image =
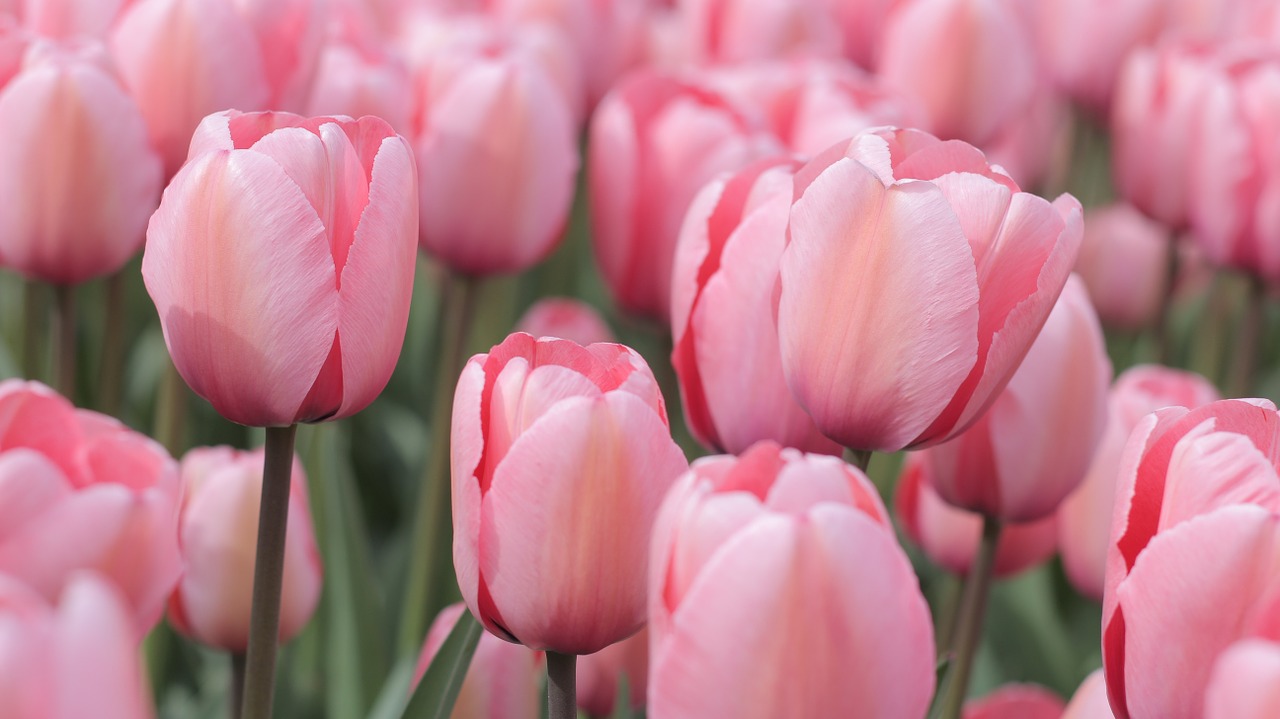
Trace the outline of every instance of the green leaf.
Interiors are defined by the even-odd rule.
[[[411,684],[416,663],[416,657],[406,657],[396,664],[391,673],[387,678],[369,714],[367,719],[400,719],[403,715],[410,698]]]
[[[448,719],[450,715],[484,628],[465,610],[433,659],[407,706],[403,715],[404,719]]]

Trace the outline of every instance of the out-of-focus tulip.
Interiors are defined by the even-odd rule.
[[[1012,684],[1003,686],[984,697],[966,702],[962,715],[964,719],[1060,719],[1064,710],[1064,704],[1056,694],[1040,686],[1029,684]]]
[[[614,335],[605,321],[592,306],[579,300],[565,297],[549,297],[541,300],[529,308],[516,325],[516,330],[537,337],[556,337],[572,341],[584,346],[601,342],[615,342]]]
[[[837,56],[841,50],[841,39],[838,28],[832,21],[825,0],[677,0],[689,60],[696,63],[738,63],[792,57]]]
[[[165,601],[181,574],[178,534],[180,484],[176,464],[158,444],[104,415],[74,408],[68,401],[41,384],[11,380],[0,383],[0,571],[22,580],[48,599],[56,599],[76,570],[95,569],[118,586],[126,598],[139,638],[161,617]]]
[[[631,708],[637,710],[644,707],[647,693],[649,658],[649,633],[647,627],[636,634],[593,654],[580,657],[577,663],[577,699],[579,708],[592,717],[607,717],[611,715],[619,699],[622,683],[625,680]]]
[[[142,270],[146,285],[159,313],[165,340],[177,368],[188,384],[227,419],[249,425],[270,426],[346,417],[364,408],[383,390],[399,355],[407,323],[415,263],[418,213],[413,158],[408,143],[379,118],[306,118],[285,113],[241,113],[229,111],[205,118],[192,141],[190,159],[170,184],[149,226]]]
[[[0,703],[6,719],[148,719],[154,716],[138,652],[139,638],[131,624],[126,603],[112,584],[91,571],[72,574],[56,606],[52,606],[20,581],[0,573]]]
[[[956,508],[944,502],[932,485],[930,464],[922,454],[914,453],[907,456],[895,493],[895,509],[905,534],[936,564],[954,574],[965,576],[969,573],[981,541],[983,520],[981,515]],[[1057,521],[1054,514],[1041,519],[1026,523],[1010,523],[1004,526],[998,540],[993,569],[994,577],[1004,577],[1014,575],[1050,559],[1057,547]]]
[[[330,26],[330,36],[320,54],[315,77],[305,111],[306,115],[346,115],[352,117],[374,115],[385,120],[399,133],[409,133],[412,107],[411,82],[408,69],[397,56],[380,46],[375,36],[349,10]]]
[[[1036,60],[1027,30],[1004,0],[903,0],[888,17],[876,69],[887,83],[920,100],[925,117],[924,127],[940,137],[982,144],[992,139],[998,131],[1023,113],[1032,97],[1037,78]]]
[[[472,275],[518,272],[545,258],[562,238],[572,200],[579,161],[574,117],[565,95],[560,92],[543,63],[517,47],[473,47],[458,45],[434,52],[417,72],[418,95],[413,114],[414,147],[418,161],[422,248],[456,272]]]
[[[252,593],[264,459],[262,450],[246,452],[223,447],[193,449],[182,459],[181,470],[184,491],[179,529],[185,572],[170,598],[168,617],[176,629],[202,643],[231,652],[244,652],[248,645]],[[279,640],[286,643],[310,620],[319,599],[323,569],[314,537],[302,465],[294,460],[285,543]]]
[[[666,322],[670,316],[672,266],[681,223],[692,199],[704,184],[721,172],[733,171],[778,150],[775,139],[751,122],[719,94],[696,82],[645,70],[624,80],[599,103],[590,130],[588,164],[593,246],[600,269],[617,302],[625,311]]]
[[[270,92],[269,109],[297,111],[302,109],[309,94],[319,55],[329,23],[329,6],[332,0],[230,0],[252,29],[259,48],[262,65]]]
[[[1079,686],[1062,715],[1061,719],[1114,719],[1107,694],[1104,673],[1100,668],[1090,674]]]
[[[786,229],[792,198],[792,174],[798,162],[779,159],[756,162],[737,174],[712,181],[694,199],[681,232],[672,279],[673,365],[678,376],[687,425],[700,442],[715,450],[737,454],[759,441],[768,439],[806,451],[839,454],[840,446],[824,436],[791,394],[783,374],[773,308],[779,261],[786,242]]]
[[[899,546],[875,489],[860,471],[834,457],[805,454],[764,441],[737,458],[725,455],[699,460],[672,488],[655,523],[649,585],[651,652],[648,704],[651,717],[923,717],[934,688],[934,644],[929,612],[907,558]]]
[[[841,31],[845,56],[860,66],[869,70],[873,69],[884,37],[884,27],[891,12],[903,0],[825,0]]]
[[[1272,719],[1280,715],[1280,643],[1259,639],[1247,639],[1238,642],[1222,653],[1216,662],[1206,692],[1205,719]]]
[[[881,130],[861,135],[818,156],[798,172],[786,248],[781,261],[778,327],[784,372],[794,395],[827,436],[851,448],[891,451],[945,441],[975,422],[1008,381],[1048,316],[1076,258],[1081,232],[1080,203],[1066,194],[1053,203],[1021,191],[1012,180],[988,164],[980,151],[959,141],[944,142],[916,130]]]
[[[1024,111],[997,131],[996,135],[983,146],[983,150],[992,164],[998,165],[1023,187],[1040,187],[1050,179],[1053,172],[1064,165],[1071,152],[1072,131],[1067,103],[1055,90],[1046,84],[1039,84],[1036,88]]]
[[[593,653],[638,631],[645,621],[645,582],[651,526],[664,492],[687,465],[683,455],[671,438],[663,399],[649,368],[635,351],[617,344],[595,344],[585,348],[570,341],[515,333],[488,353],[472,357],[464,369],[455,394],[451,440],[455,565],[463,597],[474,615],[496,635],[535,648],[575,654]]]
[[[1112,707],[1118,719],[1181,719],[1201,716],[1211,670],[1220,654],[1236,641],[1264,629],[1280,592],[1280,487],[1276,458],[1280,456],[1280,415],[1268,400],[1223,400],[1192,410],[1170,406],[1145,417],[1132,433],[1124,451],[1109,549],[1103,610],[1103,660]],[[1179,651],[1168,651],[1172,640]]]
[[[1170,255],[1174,250],[1174,245],[1166,229],[1124,202],[1088,210],[1076,270],[1084,281],[1102,322],[1106,325],[1131,329],[1139,329],[1150,325],[1156,318],[1168,292]]]
[[[1198,374],[1154,365],[1141,365],[1129,369],[1118,376],[1110,392],[1106,428],[1098,444],[1084,480],[1078,488],[1064,500],[1059,511],[1059,542],[1065,573],[1081,594],[1097,599],[1102,599],[1107,551],[1118,474],[1121,470],[1121,456],[1128,437],[1145,415],[1158,409],[1171,406],[1195,408],[1217,400],[1219,395],[1212,384]]]
[[[105,39],[113,23],[131,0],[14,0],[14,5],[19,6],[23,25],[34,33],[46,37],[61,39],[70,39],[76,37],[91,37],[97,39]],[[4,5],[0,3],[0,11]]]
[[[541,707],[543,654],[517,644],[512,644],[487,633],[482,634],[458,694],[451,716],[456,719],[539,719]],[[466,608],[463,603],[456,603],[442,610],[431,625],[416,667],[413,685],[418,684]]]
[[[149,143],[146,126],[138,107],[105,66],[105,59],[97,46],[75,48],[37,42],[28,49],[21,70],[0,90],[0,131],[7,140],[0,144],[0,263],[29,277],[59,284],[75,284],[119,270],[142,246],[147,220],[159,201],[162,164]]]

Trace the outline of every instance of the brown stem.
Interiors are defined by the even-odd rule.
[[[576,688],[576,655],[547,651],[546,658],[548,680],[547,687],[548,710],[547,719],[575,719],[577,715]]]
[[[941,691],[945,692],[942,718],[947,719],[959,719],[967,692],[974,657],[982,632],[988,592],[993,573],[995,555],[1001,528],[1000,520],[988,517],[984,521],[981,544],[964,586],[958,624],[955,629],[956,633],[954,661],[946,684]]]
[[[58,317],[57,347],[55,352],[56,372],[56,387],[59,392],[73,402],[76,381],[76,322],[75,285],[58,285],[55,289]]]

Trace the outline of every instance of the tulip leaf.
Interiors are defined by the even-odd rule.
[[[483,629],[469,611],[464,611],[432,661],[402,715],[404,719],[448,719],[451,713],[481,636]]]
[[[368,715],[367,719],[398,719],[403,716],[410,697],[412,682],[416,661],[416,657],[406,657],[397,663],[386,680],[373,706]]]

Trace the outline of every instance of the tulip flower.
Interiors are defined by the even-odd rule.
[[[103,40],[129,0],[14,0],[15,9],[20,15],[24,26],[35,34],[45,37],[66,40],[78,37],[89,37]]]
[[[594,343],[615,341],[613,334],[606,322],[593,307],[581,301],[562,297],[549,297],[539,301],[529,308],[517,323],[516,330],[537,337],[556,337],[569,340],[585,346]]]
[[[1077,689],[1060,719],[1115,719],[1107,695],[1104,675],[1102,669],[1097,669],[1086,678]]]
[[[678,376],[687,424],[701,443],[716,450],[739,454],[757,441],[769,439],[807,451],[838,454],[841,447],[824,436],[791,394],[783,374],[773,313],[773,289],[777,282],[779,260],[786,242],[786,229],[792,198],[792,174],[799,163],[777,159],[757,162],[737,174],[712,181],[694,199],[681,232],[673,274],[672,324],[674,340],[672,362]]]
[[[650,575],[650,637],[649,715],[657,717],[921,717],[928,707],[934,684],[934,644],[929,612],[907,558],[898,544],[875,488],[859,470],[833,457],[805,454],[764,441],[738,457],[724,456],[699,459],[671,490],[655,524]]]
[[[487,633],[481,636],[458,693],[451,716],[460,719],[539,719],[541,710],[541,671],[544,661],[543,654],[519,645],[509,643]],[[444,608],[432,623],[415,669],[414,686],[418,684],[466,608],[461,602]]]
[[[992,165],[998,165],[1022,187],[1038,187],[1054,178],[1053,173],[1065,164],[1072,151],[1072,130],[1068,105],[1063,97],[1046,84],[1039,84],[1022,112],[1014,121],[1007,123],[982,148]]]
[[[1150,325],[1156,318],[1167,295],[1170,255],[1175,250],[1166,228],[1144,216],[1127,203],[1116,203],[1105,207],[1093,209],[1087,213],[1083,238],[1075,269],[1084,281],[1096,309],[1104,325],[1130,329],[1140,329]]]
[[[0,218],[0,263],[31,278],[62,285],[77,284],[116,272],[141,248],[147,220],[158,204],[161,185],[161,161],[150,145],[145,124],[138,107],[108,68],[101,50],[92,44],[77,48],[36,41],[27,51],[20,70],[0,89],[0,132],[8,139],[0,145],[0,197],[5,198]]]
[[[330,37],[321,50],[305,113],[310,116],[325,115],[345,115],[353,117],[372,115],[382,118],[399,133],[409,133],[411,112],[411,80],[409,70],[397,56],[379,45],[377,39],[353,17],[354,10],[350,8],[331,25]]]
[[[671,436],[664,403],[650,370],[638,354],[622,345],[595,344],[585,348],[570,341],[514,333],[488,353],[471,357],[463,371],[454,397],[451,449],[455,569],[466,605],[490,632],[510,641],[563,654],[590,654],[637,632],[644,623],[645,583],[650,527],[664,492],[687,465]]]
[[[1215,664],[1206,693],[1205,719],[1264,719],[1280,716],[1280,643],[1259,639],[1246,639],[1234,644],[1220,655]]]
[[[269,108],[279,110],[296,111],[301,109],[310,93],[317,62],[329,23],[328,7],[333,0],[230,0],[252,30],[259,48],[262,65],[270,92]]]
[[[1064,704],[1060,698],[1048,690],[1032,684],[1010,684],[999,688],[985,697],[969,701],[964,708],[963,719],[1061,719],[1064,709]]]
[[[840,29],[842,37],[843,55],[864,69],[873,70],[883,41],[885,25],[891,11],[904,0],[824,0]]]
[[[780,272],[780,294],[777,316],[783,372],[795,397],[829,438],[854,449],[891,451],[945,441],[974,423],[1006,384],[1046,320],[1074,262],[1081,235],[1080,204],[1067,194],[1052,203],[1020,191],[1012,180],[988,164],[979,151],[958,141],[943,142],[920,131],[884,129],[862,134],[817,156],[796,174],[796,190]]]
[[[248,646],[251,601],[264,462],[263,451],[244,452],[225,447],[191,449],[182,460],[181,470],[184,493],[179,529],[185,572],[170,598],[168,617],[175,628],[205,645],[242,654]],[[281,642],[287,642],[305,626],[315,609],[320,596],[322,570],[306,496],[306,481],[300,462],[294,461],[285,544],[283,594],[279,633]]]
[[[678,0],[677,4],[689,60],[695,63],[743,63],[789,57],[804,57],[837,56],[841,49],[841,36],[828,11],[825,0]]]
[[[577,665],[577,705],[591,717],[610,717],[620,699],[619,694],[625,681],[631,709],[640,710],[645,706],[649,668],[649,635],[647,627],[636,634],[593,654],[582,656]]]
[[[167,597],[182,573],[177,537],[180,489],[177,465],[158,444],[104,415],[74,408],[68,401],[39,383],[10,380],[0,383],[0,572],[24,582],[45,598],[53,601],[65,590],[77,570],[94,570],[118,587],[138,639],[159,621]]]
[[[16,578],[0,573],[0,626],[4,629],[0,649],[0,704],[7,719],[149,719],[155,716],[138,653],[139,637],[131,623],[126,602],[111,582],[92,572],[78,572],[70,576],[55,607]]]
[[[415,262],[417,211],[413,160],[408,143],[378,118],[305,118],[284,113],[242,113],[230,111],[206,117],[193,140],[189,161],[169,185],[148,229],[142,270],[176,368],[191,387],[227,419],[251,426],[276,426],[346,417],[368,405],[384,388],[398,357],[407,324]]]

